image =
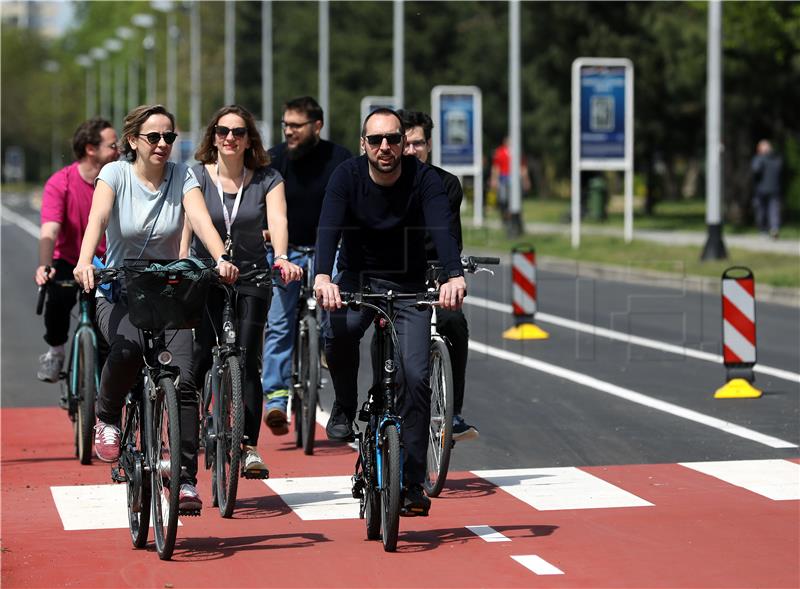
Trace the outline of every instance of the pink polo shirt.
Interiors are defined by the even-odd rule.
[[[61,225],[55,246],[53,258],[63,260],[74,266],[78,261],[82,239],[87,226],[93,196],[94,186],[82,178],[78,169],[78,161],[58,171],[49,178],[44,188],[41,207],[41,222],[56,222]],[[100,257],[104,256],[106,247],[104,236],[95,253]]]

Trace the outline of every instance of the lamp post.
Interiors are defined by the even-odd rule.
[[[236,20],[235,3],[230,0],[226,0],[225,5],[225,18],[224,20],[225,34],[224,82],[225,86],[224,91],[225,103],[229,105],[235,103],[235,48],[236,34],[235,36]]]
[[[98,63],[98,69],[100,93],[100,115],[106,118],[110,118],[110,102],[109,65],[107,61],[108,53],[103,47],[96,47],[90,50],[90,54],[94,61]]]
[[[127,110],[129,111],[137,105],[138,99],[138,63],[135,58],[135,54],[130,56],[130,46],[128,50],[127,83],[127,95],[126,100]],[[116,29],[116,34],[118,39],[125,43],[129,42],[134,37],[134,30],[126,26],[121,26]]]
[[[173,2],[169,0],[154,0],[150,3],[152,8],[167,14],[166,32],[166,108],[178,119],[177,111],[178,107],[177,100],[177,54],[178,50],[177,45],[180,34],[180,30],[177,25]]]
[[[125,72],[124,63],[118,60],[114,67],[114,83],[113,98],[112,102],[113,106],[113,123],[118,129],[121,125],[122,119],[124,115],[124,84]],[[104,43],[104,48],[111,54],[117,54],[123,47],[122,42],[116,38],[109,38]]]
[[[60,91],[60,82],[58,74],[61,69],[59,63],[53,60],[48,60],[43,63],[43,69],[52,75],[51,86],[51,169],[54,170],[61,168],[61,159],[58,146],[58,106]]]
[[[155,16],[149,13],[136,13],[131,18],[131,22],[134,26],[142,29],[147,33],[142,42],[142,45],[146,53],[146,86],[145,101],[150,104],[154,104],[156,91],[155,89],[156,77],[155,63],[152,57],[152,51],[155,45],[155,40],[149,31],[155,23]],[[136,64],[136,99],[134,102],[138,103],[138,93],[139,89],[138,80],[138,64]],[[129,93],[129,105],[131,97]],[[136,105],[135,103],[131,108]]]
[[[96,92],[94,74],[92,68],[92,59],[89,55],[83,54],[77,57],[76,61],[85,71],[86,83],[85,81],[86,107],[86,119],[91,118],[94,114],[96,110]]]
[[[194,147],[197,143],[196,138],[201,126],[201,75],[200,77],[201,59],[200,15],[197,1],[190,4],[190,93],[190,133],[191,143]]]

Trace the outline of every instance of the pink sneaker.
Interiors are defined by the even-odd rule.
[[[95,427],[95,437],[94,441],[96,454],[99,459],[106,462],[114,462],[118,460],[120,455],[120,443],[121,433],[119,428],[113,425],[98,421]]]

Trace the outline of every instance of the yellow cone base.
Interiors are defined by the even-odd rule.
[[[756,388],[749,382],[742,378],[734,378],[716,391],[713,398],[721,399],[742,398],[758,398],[762,396],[762,391]]]
[[[517,340],[536,340],[549,338],[549,334],[534,324],[532,323],[523,323],[505,331],[502,336],[506,339]]]

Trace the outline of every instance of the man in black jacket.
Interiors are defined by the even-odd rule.
[[[397,113],[388,109],[378,109],[367,116],[363,125],[361,143],[365,154],[341,164],[332,175],[327,187],[319,223],[314,293],[330,317],[324,331],[326,354],[336,398],[326,430],[330,440],[349,441],[354,437],[352,426],[357,407],[357,383],[360,341],[373,318],[375,312],[354,310],[342,305],[339,289],[352,292],[369,288],[373,292],[424,292],[427,263],[424,240],[427,231],[434,243],[448,279],[440,287],[439,303],[446,309],[459,309],[467,292],[456,239],[451,229],[449,207],[444,186],[435,171],[412,156],[403,156],[405,129]],[[427,515],[431,503],[421,488],[425,477],[430,414],[429,358],[430,309],[418,309],[412,301],[399,301],[395,307],[399,351],[403,359],[403,393],[399,400],[399,411],[403,421],[402,435],[405,449],[403,514],[408,515]],[[337,244],[341,236],[341,248],[337,264],[339,273],[333,281],[331,276]]]
[[[446,339],[451,359],[453,372],[454,402],[453,439],[459,441],[477,438],[479,434],[477,428],[467,423],[461,416],[463,406],[468,349],[469,332],[466,317],[461,309],[453,310],[439,309],[437,313],[437,330]],[[414,155],[424,163],[428,163],[431,150],[431,132],[434,124],[428,114],[418,111],[398,110],[404,124],[406,139],[405,155]],[[459,179],[452,174],[436,166],[431,166],[441,178],[447,192],[451,216],[451,231],[456,235],[460,254],[463,246],[460,213],[463,196],[463,192]],[[437,251],[429,236],[426,240],[426,251],[428,260],[438,260]]]

